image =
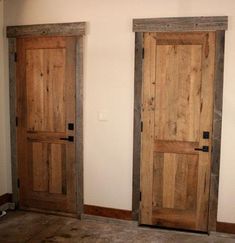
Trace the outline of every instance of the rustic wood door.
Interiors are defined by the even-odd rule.
[[[16,75],[17,83],[16,87],[17,99],[17,117],[18,121],[17,132],[17,147],[18,171],[20,184],[19,189],[19,204],[21,208],[31,208],[70,213],[75,214],[77,209],[76,203],[77,203],[76,195],[77,190],[76,183],[77,179],[75,157],[75,85],[76,41],[76,37],[39,37],[37,38],[21,38],[17,39],[17,52]]]
[[[211,32],[194,32],[192,33],[144,33],[144,40],[143,82],[142,93],[142,109],[141,113],[143,125],[141,137],[141,189],[142,197],[140,205],[140,223],[145,224],[201,231],[207,231],[208,219],[208,207],[211,159],[211,146],[213,95],[214,65],[215,53],[215,34]]]

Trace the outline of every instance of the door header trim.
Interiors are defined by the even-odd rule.
[[[176,32],[199,31],[210,31],[227,30],[228,26],[228,16],[213,16],[211,17],[183,17],[161,18],[156,18],[134,19],[133,22],[133,32],[171,32],[175,31]]]
[[[74,23],[69,23],[49,24],[28,25],[14,26],[8,26],[7,29],[7,37],[10,38],[28,37],[43,36],[80,36],[85,35],[86,27],[86,22],[76,22]]]

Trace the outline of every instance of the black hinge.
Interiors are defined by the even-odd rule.
[[[142,198],[142,193],[140,192],[139,199],[141,202]]]
[[[20,187],[20,181],[21,180],[17,179],[17,185],[19,189]]]
[[[18,125],[18,117],[15,118],[16,126],[17,128]]]
[[[143,47],[142,49],[142,59],[144,59],[145,53],[145,49]]]
[[[16,63],[18,58],[17,57],[17,53],[15,51],[14,55],[14,59]]]
[[[143,132],[143,122],[141,120],[141,132]]]

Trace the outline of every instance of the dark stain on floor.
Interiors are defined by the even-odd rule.
[[[235,235],[231,235],[212,233],[211,236],[193,233],[179,232],[171,230],[164,230],[155,228],[139,227],[136,223],[129,221],[113,220],[96,217],[86,217],[85,219],[81,220],[59,216],[41,214],[37,213],[18,211],[11,211],[13,212],[8,212],[6,216],[0,218],[0,243],[42,243],[57,242],[80,243],[111,243],[109,242],[119,243],[171,243],[235,243]]]

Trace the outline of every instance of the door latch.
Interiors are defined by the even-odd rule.
[[[209,146],[202,146],[202,148],[196,148],[193,150],[205,152],[209,152]]]
[[[71,142],[75,141],[74,140],[74,137],[73,136],[69,136],[66,138],[60,138],[60,140],[65,140]]]

